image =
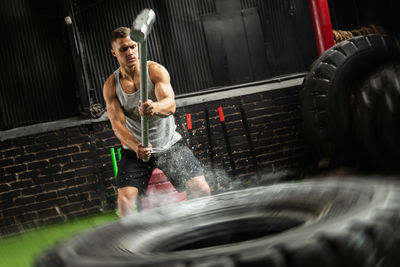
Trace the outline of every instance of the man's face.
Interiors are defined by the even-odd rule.
[[[134,42],[129,36],[124,38],[119,38],[113,43],[111,51],[113,55],[117,58],[118,61],[121,66],[133,67],[137,63],[138,57],[138,43]]]

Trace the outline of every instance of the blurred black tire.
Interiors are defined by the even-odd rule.
[[[355,112],[355,126],[357,133],[357,140],[365,158],[366,165],[384,170],[399,168],[398,161],[400,158],[400,94],[400,65],[399,61],[384,65],[368,77],[360,87],[356,98],[357,100]]]
[[[395,41],[391,36],[371,35],[361,36],[337,44],[323,53],[313,64],[310,71],[304,80],[301,95],[301,103],[304,128],[307,138],[310,144],[318,153],[320,157],[327,156],[337,158],[346,157],[353,158],[353,152],[357,150],[354,146],[355,142],[355,133],[352,118],[352,112],[354,100],[359,83],[361,82],[384,63],[391,61],[399,56],[399,50]]]
[[[36,267],[59,266],[199,266],[251,266],[296,267],[380,266],[384,267],[399,266],[400,260],[398,254],[400,226],[400,184],[395,179],[375,176],[373,177],[361,177],[334,178],[291,183],[234,191],[150,210],[128,217],[79,235],[62,243],[40,256],[36,262]]]

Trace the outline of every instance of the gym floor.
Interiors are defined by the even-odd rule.
[[[0,251],[1,267],[23,267],[32,266],[33,263],[36,257],[46,249],[51,247],[57,243],[80,232],[88,230],[117,219],[119,217],[113,212],[112,212],[102,214],[83,218],[49,226],[36,230],[24,233],[0,240]]]

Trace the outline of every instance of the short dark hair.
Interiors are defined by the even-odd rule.
[[[116,39],[120,38],[124,38],[129,36],[131,31],[130,28],[124,27],[120,27],[113,30],[110,35],[110,43],[112,47],[113,42],[117,40]]]

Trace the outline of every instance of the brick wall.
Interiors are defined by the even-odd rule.
[[[112,185],[113,180],[109,160],[109,147],[119,143],[113,135],[108,123],[99,123],[92,125],[87,125],[59,130],[37,135],[8,140],[0,143],[0,173],[1,177],[0,190],[0,205],[1,213],[0,228],[2,235],[36,227],[45,224],[58,222],[88,214],[97,213],[111,208],[109,203],[115,200],[115,189]]]
[[[304,167],[305,163],[304,153],[305,149],[299,109],[299,94],[300,86],[270,91],[212,102],[202,103],[185,107],[178,109],[175,116],[179,127],[178,131],[182,133],[194,151],[196,155],[205,165],[209,180],[215,190],[222,187],[217,183],[222,181],[226,185],[226,175],[229,180],[236,181],[246,187],[258,183],[257,179],[261,179],[263,174],[286,169],[298,170]],[[193,131],[189,132],[186,126],[186,113],[191,113]],[[224,134],[224,129],[218,113],[218,107],[222,108],[225,120],[226,134]],[[228,152],[226,140],[228,138],[231,148],[231,157]],[[212,181],[212,176],[224,176],[216,179]],[[207,127],[207,113],[209,120],[209,131]],[[211,138],[208,137],[211,131]]]
[[[116,191],[110,155],[110,147],[118,146],[119,142],[114,136],[109,121],[105,121],[8,140],[0,142],[0,235],[7,235],[29,229],[86,215],[114,209],[116,200]],[[193,149],[195,154],[205,166],[206,175],[215,193],[230,187],[232,181],[238,181],[242,184],[252,185],[262,174],[276,170],[302,167],[304,146],[298,109],[300,86],[269,91],[246,96],[199,104],[178,108],[175,116],[179,131]],[[226,135],[218,115],[217,107],[222,107],[225,117]],[[186,113],[191,113],[193,130],[189,132],[186,126]],[[232,157],[228,154],[226,142],[227,135],[231,147]]]

